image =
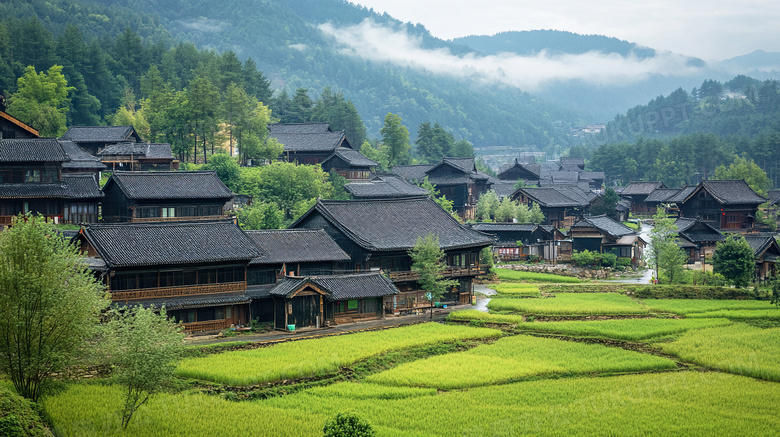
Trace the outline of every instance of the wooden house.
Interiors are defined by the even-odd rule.
[[[98,206],[102,196],[96,178],[91,174],[63,174],[63,165],[69,162],[70,158],[58,141],[52,138],[40,138],[36,139],[12,139],[0,140],[0,225],[10,224],[12,217],[22,213],[38,213],[57,223],[76,223],[98,221]]]
[[[542,223],[546,225],[552,225],[558,228],[564,228],[569,227],[577,220],[587,212],[591,201],[588,194],[576,189],[567,189],[552,187],[524,187],[516,190],[511,199],[531,207],[533,203],[539,204],[541,211],[544,213],[545,219]]]
[[[475,230],[494,237],[493,253],[498,259],[506,261],[524,260],[534,256],[538,259],[551,260],[557,258],[556,244],[565,237],[554,227],[544,227],[533,224],[501,223],[474,223],[469,226]]]
[[[288,162],[293,162],[301,164],[320,164],[333,155],[338,149],[343,148],[352,150],[353,148],[346,137],[344,131],[332,131],[328,123],[302,123],[298,124],[275,124],[269,125],[269,136],[275,138],[284,148],[284,159]]]
[[[514,163],[502,167],[497,174],[497,178],[501,180],[518,181],[516,180],[532,181],[537,184],[540,177],[539,173],[540,169],[539,165],[532,164],[521,162],[515,157]]]
[[[476,205],[479,197],[491,188],[493,181],[490,176],[477,170],[474,158],[443,158],[441,163],[431,166],[397,166],[392,169],[393,173],[413,183],[422,184],[426,176],[431,184],[435,185],[437,190],[449,200],[453,202],[453,210],[465,220],[471,220],[475,218]]]
[[[480,250],[493,244],[492,237],[466,228],[428,197],[406,197],[408,198],[341,201],[333,200],[318,200],[316,205],[289,227],[301,229],[323,229],[350,257],[348,268],[354,272],[381,271],[387,273],[402,293],[393,300],[385,300],[386,311],[395,311],[427,304],[422,297],[426,291],[419,289],[417,282],[420,276],[411,270],[412,262],[409,252],[420,239],[432,234],[438,237],[440,245],[445,254],[448,267],[444,275],[458,281],[458,285],[445,294],[445,299],[467,303],[471,302],[473,278],[485,272],[480,265]]]
[[[650,210],[646,202],[647,197],[657,189],[667,188],[662,182],[630,182],[620,193],[621,197],[628,198],[631,202],[631,212],[640,215],[652,215],[656,212]]]
[[[635,264],[641,260],[646,243],[635,231],[605,215],[598,216],[586,216],[571,227],[570,233],[573,251],[580,252],[586,250],[602,253],[613,253],[620,258],[629,258]]]
[[[100,151],[109,146],[121,143],[139,143],[143,141],[132,126],[71,126],[61,138],[75,143],[90,154],[97,156]]]
[[[359,152],[350,148],[340,147],[335,150],[330,156],[320,163],[323,170],[327,172],[334,171],[349,181],[365,181],[371,179],[371,175],[379,165],[377,162],[367,158]]]
[[[369,181],[351,182],[345,185],[346,191],[356,199],[394,198],[414,196],[422,196],[427,195],[427,191],[419,186],[413,184],[398,176],[388,175],[381,175]]]
[[[246,272],[250,261],[262,253],[233,220],[191,222],[94,224],[83,227],[76,238],[77,244],[87,256],[88,264],[96,275],[105,283],[114,305],[142,305],[158,308],[164,305],[169,316],[182,323],[188,332],[221,329],[248,323],[250,298],[246,294]]]
[[[62,163],[62,173],[87,173],[92,174],[98,182],[101,176],[101,172],[106,169],[106,165],[101,162],[95,157],[86,152],[73,142],[65,140],[58,140],[61,146],[69,156],[70,160]]]
[[[644,200],[644,206],[646,214],[655,215],[662,205],[670,203],[669,199],[678,193],[679,193],[680,189],[659,188],[652,191]]]
[[[192,220],[209,220],[226,218],[225,206],[234,196],[213,171],[195,171],[193,172],[114,172],[104,186],[103,218],[104,222],[137,222]]]
[[[39,132],[16,118],[5,112],[0,109],[0,139],[30,139],[40,137]]]
[[[167,143],[120,143],[107,146],[97,154],[101,162],[107,166],[111,171],[147,171],[151,170],[158,171],[168,171],[178,169],[178,161],[174,160],[172,152],[171,145]]]
[[[753,250],[756,264],[755,275],[755,279],[759,281],[764,281],[777,275],[776,263],[780,254],[780,248],[773,234],[764,234],[760,235],[747,235],[744,237]]]
[[[714,252],[717,242],[721,241],[726,238],[723,234],[706,222],[699,219],[682,218],[678,218],[675,222],[678,232],[678,245],[683,248],[688,256],[688,263],[692,264],[699,261],[708,254],[710,255]]]
[[[376,319],[384,317],[383,299],[399,294],[398,290],[390,279],[378,272],[360,274],[295,277],[286,277],[276,284],[269,292],[273,300],[273,318],[274,328],[282,330],[308,328],[318,328],[333,324],[349,323],[354,321]]]
[[[699,218],[721,231],[746,232],[753,228],[758,206],[768,200],[753,191],[744,180],[704,180],[682,199],[676,199],[680,217],[691,218]]]

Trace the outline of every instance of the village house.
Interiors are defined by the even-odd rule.
[[[138,223],[91,224],[83,227],[75,239],[93,272],[106,286],[114,306],[143,305],[159,309],[165,305],[168,316],[182,323],[186,332],[223,329],[249,323],[249,306],[251,299],[246,293],[246,273],[250,261],[260,255],[261,251],[233,220],[213,221]]]
[[[477,170],[474,158],[443,158],[441,163],[434,165],[423,165],[397,166],[392,169],[393,174],[400,176],[412,183],[422,184],[425,178],[444,196],[453,203],[453,210],[465,220],[471,220],[475,218],[476,205],[480,196],[491,188],[493,181],[490,176]]]
[[[160,171],[178,170],[178,161],[174,160],[172,152],[171,145],[167,143],[123,143],[125,142],[107,146],[100,151],[97,155],[102,163],[106,165],[111,171],[147,171],[151,170]]]
[[[96,180],[100,180],[102,171],[106,170],[106,165],[101,162],[95,157],[91,155],[72,142],[65,140],[58,140],[61,146],[71,160],[62,163],[62,173],[88,173],[93,175]]]
[[[758,206],[768,200],[754,192],[744,180],[704,180],[683,198],[676,196],[675,201],[679,210],[680,217],[691,218],[699,218],[718,230],[744,233],[753,230]]]
[[[103,222],[137,222],[191,220],[204,219],[208,220],[226,218],[226,203],[233,199],[233,193],[227,188],[213,171],[196,171],[192,172],[114,172],[104,186]]]
[[[0,139],[26,139],[37,138],[40,136],[38,131],[0,109]]]
[[[605,215],[598,216],[587,216],[571,226],[570,235],[572,242],[572,247],[575,252],[581,252],[585,250],[601,253],[614,253],[619,258],[630,259],[634,266],[641,260],[646,243],[637,232]]]
[[[356,199],[394,198],[414,196],[422,196],[427,195],[427,191],[419,186],[413,184],[398,176],[386,175],[376,177],[369,181],[351,182],[345,185],[346,191]]]
[[[62,167],[72,161],[61,144],[54,138],[35,138],[31,139],[8,139],[0,140],[0,225],[9,225],[13,216],[23,213],[38,213],[57,223],[67,223],[96,222],[98,218],[98,206],[103,195],[100,191],[97,180],[93,173],[68,173]]]
[[[661,182],[631,182],[620,191],[620,196],[629,199],[631,202],[631,213],[639,215],[651,215],[655,214],[655,209],[650,209],[645,201],[655,190],[665,188],[667,187]]]
[[[551,187],[524,187],[516,190],[511,199],[530,207],[535,203],[539,204],[541,210],[545,217],[543,224],[555,226],[557,228],[568,228],[589,210],[590,201],[597,196],[588,194],[576,189],[566,189]]]
[[[474,223],[469,225],[474,230],[490,235],[494,237],[493,251],[495,256],[502,261],[509,261],[526,260],[534,257],[541,260],[557,260],[559,242],[566,237],[552,226],[545,227],[540,225],[511,223]]]
[[[780,256],[780,248],[773,234],[762,234],[760,235],[750,234],[745,236],[746,240],[751,247],[754,255],[756,264],[755,273],[755,279],[759,281],[764,281],[777,275],[776,265],[777,261]]]
[[[71,141],[92,155],[97,156],[100,151],[109,146],[121,143],[141,143],[142,139],[132,126],[71,126],[60,139]]]
[[[386,298],[384,304],[386,313],[397,313],[429,307],[424,290],[420,290],[417,281],[420,277],[411,270],[412,262],[409,252],[419,240],[430,234],[438,237],[440,246],[445,253],[447,266],[443,276],[457,281],[458,285],[449,290],[442,299],[464,303],[471,303],[473,278],[485,272],[480,263],[480,250],[493,244],[492,237],[464,227],[430,198],[421,196],[412,198],[340,201],[336,200],[318,200],[316,205],[289,227],[299,229],[323,229],[350,257],[348,269],[355,272],[380,271],[387,274],[400,291],[399,295]]]
[[[348,140],[344,131],[333,131],[327,123],[300,123],[298,124],[272,124],[268,126],[269,136],[276,139],[284,148],[284,159],[288,162],[313,165],[322,163],[333,155],[338,149],[343,148],[352,150],[354,149]]]
[[[359,152],[350,148],[342,147],[338,147],[330,156],[320,163],[323,170],[327,172],[334,171],[349,181],[365,181],[371,179],[372,174],[379,165],[378,163],[365,157]]]
[[[725,236],[715,228],[700,219],[678,218],[674,223],[678,230],[677,244],[687,253],[689,265],[699,261],[707,255],[712,255],[718,242],[724,240]]]

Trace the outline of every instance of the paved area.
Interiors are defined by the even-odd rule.
[[[432,319],[429,313],[425,314],[393,317],[387,317],[382,319],[363,321],[338,325],[325,328],[297,330],[293,332],[279,331],[274,330],[266,333],[256,334],[240,334],[234,337],[226,337],[218,338],[213,335],[195,335],[187,337],[186,342],[190,345],[205,345],[239,341],[245,341],[261,343],[268,343],[300,338],[314,338],[350,332],[356,332],[381,328],[426,322]],[[473,309],[473,305],[461,305],[449,306],[445,308],[438,308],[434,310],[433,321],[444,321],[451,310]]]

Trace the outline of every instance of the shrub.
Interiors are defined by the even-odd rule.
[[[354,413],[339,413],[328,421],[323,428],[323,437],[371,437],[376,435],[370,424],[362,419]]]

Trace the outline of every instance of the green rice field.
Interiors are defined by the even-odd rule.
[[[731,373],[773,381],[780,382],[780,328],[766,329],[757,328],[743,324],[735,324],[730,326],[690,331],[680,337],[677,341],[659,346],[664,352],[678,356],[681,360],[720,370]]]
[[[464,321],[479,320],[486,323],[507,324],[516,324],[518,329],[531,332],[550,333],[581,337],[597,337],[630,341],[640,341],[668,335],[679,334],[688,330],[729,325],[733,322],[723,318],[677,319],[648,318],[589,321],[533,322],[524,322],[522,316],[495,314],[487,313],[475,310],[463,310],[454,312],[449,315],[448,320],[455,321]]]
[[[495,289],[499,297],[540,297],[541,295],[538,287],[530,284],[518,283],[501,283],[491,286],[494,290]]]
[[[177,370],[177,376],[211,381],[236,386],[244,386],[282,380],[320,376],[337,371],[341,367],[390,351],[457,340],[494,338],[502,335],[498,330],[432,323],[424,323],[405,327],[283,343],[268,347],[251,350],[228,352],[183,360]]]
[[[502,268],[496,268],[495,271],[501,281],[518,281],[541,282],[564,283],[578,283],[582,282],[579,278],[544,273],[528,272]]]
[[[726,310],[710,311],[702,313],[694,313],[686,314],[686,317],[691,318],[723,318],[735,320],[746,320],[757,319],[776,320],[780,319],[780,310],[776,309],[766,309],[762,310]]]
[[[780,313],[780,309],[771,304],[767,301],[747,300],[714,300],[692,299],[649,299],[641,301],[650,309],[655,312],[664,312],[682,315],[689,315],[695,313],[702,313],[729,310],[770,310],[774,310]]]
[[[633,300],[628,296],[616,293],[557,293],[555,297],[534,299],[494,298],[488,304],[488,308],[492,311],[506,311],[524,314],[543,315],[636,315],[649,313],[647,309]]]
[[[482,345],[464,352],[436,356],[404,364],[389,370],[369,376],[365,381],[385,385],[455,389],[507,383],[531,376],[554,374],[602,373],[633,372],[674,369],[677,365],[669,359],[596,344],[591,344],[521,335],[501,339],[492,344]],[[462,372],[462,369],[479,369],[479,372]]]
[[[380,437],[411,436],[489,436],[534,435],[549,436],[572,435],[690,435],[694,436],[733,435],[755,436],[776,435],[780,422],[776,407],[780,401],[780,385],[728,374],[691,372],[673,372],[596,378],[582,377],[531,381],[439,393],[403,388],[403,396],[388,398],[375,385],[362,383],[342,383],[323,389],[310,389],[295,394],[258,401],[233,402],[202,394],[159,395],[141,408],[125,433],[120,427],[117,405],[121,404],[121,390],[112,386],[71,384],[67,389],[45,399],[43,403],[61,437],[141,436],[146,437],[238,436],[243,435],[276,436],[320,436],[326,420],[339,412],[352,411],[369,422]]]

